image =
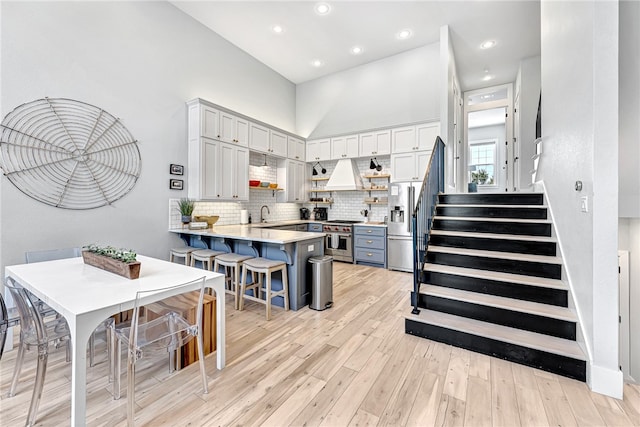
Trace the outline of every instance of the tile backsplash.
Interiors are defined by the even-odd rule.
[[[260,209],[265,204],[269,209],[269,214],[265,213],[265,218],[270,222],[288,220],[294,220],[299,218],[299,208],[303,206],[312,209],[316,206],[312,203],[299,204],[293,203],[276,203],[276,197],[272,191],[250,189],[249,201],[241,202],[196,202],[194,215],[220,215],[217,225],[240,224],[240,210],[247,209],[254,223],[260,222]],[[365,209],[369,210],[369,220],[374,221],[383,221],[388,213],[388,205],[369,205],[363,201],[370,193],[362,191],[331,192],[334,203],[331,205],[321,204],[317,207],[328,207],[328,220],[340,219],[357,220],[365,220],[361,212]],[[275,183],[277,171],[277,159],[257,153],[251,152],[250,156],[249,177],[253,179]],[[180,215],[177,205],[179,199],[169,199],[168,211],[169,215],[169,228],[178,228],[182,227]],[[356,159],[356,164],[361,175],[374,173],[369,168],[371,158]],[[318,165],[317,169],[320,176],[330,176],[338,161],[319,162],[326,170],[326,174],[322,174]],[[390,169],[390,156],[385,156],[376,159],[384,169],[377,174],[388,173]],[[384,179],[377,179],[372,182],[381,185],[389,183]],[[384,192],[372,192],[371,196],[386,197]],[[321,187],[326,182],[322,181],[318,183]],[[309,188],[313,187],[314,183],[308,183]],[[321,197],[329,197],[326,192]],[[262,167],[266,160],[267,167]]]

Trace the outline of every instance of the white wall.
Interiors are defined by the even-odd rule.
[[[58,209],[36,202],[20,192],[5,178],[1,178],[1,265],[24,262],[23,252],[30,250],[101,243],[133,248],[142,253],[166,259],[169,246],[179,244],[179,240],[167,232],[167,208],[169,198],[186,197],[186,192],[168,190],[169,163],[187,165],[186,101],[198,96],[290,131],[295,130],[295,86],[166,2],[2,2],[2,116],[22,103],[48,96],[78,99],[101,107],[120,118],[140,143],[142,162],[141,176],[133,190],[112,206],[86,211],[75,211]]]
[[[620,152],[619,161],[619,216],[640,218],[640,83],[640,28],[638,24],[640,20],[640,2],[634,1],[620,1],[620,79],[619,104],[620,108],[619,147]]]
[[[531,172],[534,168],[532,156],[535,154],[535,146],[536,120],[538,104],[540,96],[540,74],[541,60],[540,56],[521,59],[518,75],[517,92],[519,88],[519,133],[517,142],[519,146],[519,188],[523,191],[531,191]]]
[[[310,138],[329,136],[416,122],[438,120],[440,113],[439,68],[439,43],[435,43],[344,71],[336,73],[298,85],[296,91],[296,130],[299,135]]]
[[[618,134],[618,8],[617,3],[592,1],[574,2],[543,1],[541,5],[541,50],[543,155],[540,163],[539,176],[548,191],[549,203],[555,219],[555,225],[584,330],[591,358],[587,374],[589,383],[594,391],[620,398],[622,394],[622,376],[618,368],[618,318],[617,264],[618,202],[617,185],[618,151],[616,142]],[[589,196],[589,213],[580,213],[580,196]],[[574,192],[574,182],[581,179],[585,185],[582,192]]]

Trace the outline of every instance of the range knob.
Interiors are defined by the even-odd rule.
[[[343,231],[348,232],[349,230],[346,226],[345,228],[344,226]]]

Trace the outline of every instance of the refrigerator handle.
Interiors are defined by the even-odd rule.
[[[410,185],[409,185],[407,193],[408,202],[407,213],[408,213],[407,218],[407,232],[411,233],[411,229],[413,212],[413,194],[414,188]]]

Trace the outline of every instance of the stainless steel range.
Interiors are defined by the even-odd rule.
[[[323,231],[327,234],[325,238],[325,254],[333,256],[334,260],[353,263],[353,225],[362,221],[344,220],[329,220],[323,226]]]

